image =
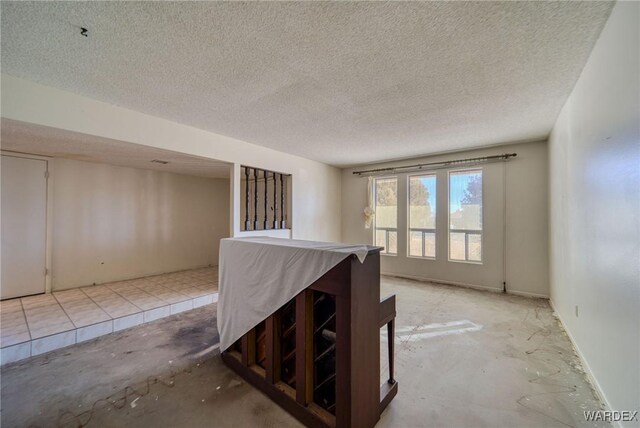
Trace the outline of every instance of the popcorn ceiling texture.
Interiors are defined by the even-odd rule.
[[[612,8],[612,2],[255,2],[125,2],[2,2],[2,72],[135,110],[334,165],[343,166],[507,142],[545,138],[578,77]],[[88,28],[89,38],[81,37],[79,26]]]
[[[102,163],[120,166],[198,176],[209,178],[230,178],[230,164],[208,158],[203,158],[161,149],[54,128],[31,124],[3,118],[0,123],[2,150],[83,161]],[[154,159],[168,161],[168,164],[151,163]]]

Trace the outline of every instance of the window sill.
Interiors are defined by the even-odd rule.
[[[431,257],[413,256],[407,255],[406,257],[408,258],[422,260],[436,261],[436,257]]]
[[[474,261],[458,260],[448,259],[448,262],[456,263],[460,263],[474,265],[483,265],[483,262],[481,261]]]

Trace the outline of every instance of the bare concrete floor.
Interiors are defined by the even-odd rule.
[[[378,427],[544,427],[591,426],[584,421],[582,410],[596,410],[601,406],[587,383],[568,339],[555,320],[546,301],[383,277],[383,295],[396,293],[398,300],[396,377],[400,383],[398,395],[385,412]],[[215,322],[215,304],[204,307],[3,367],[1,374],[1,423],[3,427],[44,426],[153,427],[295,427],[300,426],[295,420],[221,364],[216,346],[218,340]]]
[[[379,427],[553,427],[607,426],[607,424],[595,425],[584,420],[583,410],[597,410],[601,407],[583,373],[579,361],[568,338],[553,315],[548,300],[521,297],[385,277],[382,282],[382,295],[397,293],[396,373],[399,384],[399,393],[380,419]],[[428,325],[450,323],[454,329],[447,330],[440,326]]]

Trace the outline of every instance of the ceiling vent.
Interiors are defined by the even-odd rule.
[[[169,161],[159,160],[160,159],[155,159],[150,162],[152,163],[156,163],[165,165],[169,163]]]

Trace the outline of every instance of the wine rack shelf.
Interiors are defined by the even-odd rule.
[[[355,256],[345,259],[265,320],[258,324],[222,354],[223,361],[245,379],[306,425],[310,427],[373,427],[379,419],[381,413],[397,393],[398,384],[394,378],[394,343],[395,295],[380,302],[379,249],[373,248],[361,264]],[[380,330],[384,326],[388,329],[389,380],[380,385]]]

